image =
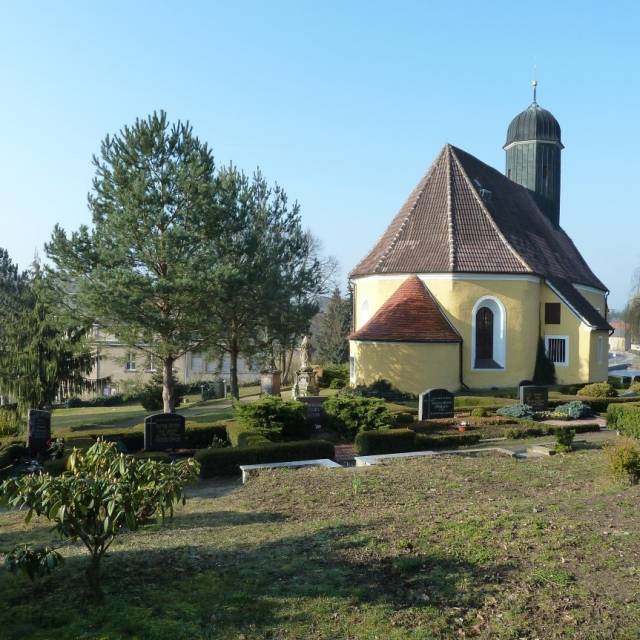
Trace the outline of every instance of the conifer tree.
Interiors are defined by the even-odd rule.
[[[349,353],[348,335],[351,330],[352,316],[352,303],[350,298],[343,298],[338,288],[336,288],[321,318],[318,332],[315,341],[317,347],[319,361],[325,364],[347,362]]]
[[[555,365],[547,355],[543,339],[539,337],[533,380],[534,383],[538,385],[552,385],[556,383],[556,378]]]
[[[58,395],[77,393],[88,387],[86,376],[91,370],[93,361],[86,339],[90,326],[70,322],[63,312],[49,280],[36,261],[29,272],[19,273],[16,266],[12,265],[5,250],[0,250],[0,323],[2,327],[0,334],[0,392],[17,402],[20,410],[24,412],[29,408],[43,408],[52,404]]]
[[[175,400],[173,365],[181,355],[206,343],[205,329],[216,299],[208,285],[217,263],[211,257],[211,242],[222,226],[214,217],[214,161],[209,147],[195,136],[189,123],[170,124],[164,111],[124,127],[116,136],[104,138],[98,158],[94,156],[95,175],[89,201],[93,222],[92,228],[83,225],[69,236],[57,225],[47,250],[68,290],[73,309],[88,319],[94,319],[124,344],[143,350],[162,363],[164,412],[173,412]]]

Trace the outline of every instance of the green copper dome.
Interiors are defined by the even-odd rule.
[[[508,128],[505,147],[514,142],[541,140],[561,143],[561,129],[559,124],[555,117],[547,110],[542,108],[534,101],[527,109],[516,116],[511,122]]]

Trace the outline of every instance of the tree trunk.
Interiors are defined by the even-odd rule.
[[[100,575],[100,565],[101,555],[97,554],[93,554],[91,557],[90,563],[85,572],[86,577],[89,589],[89,594],[94,601],[101,602],[103,599],[103,593],[101,588]]]
[[[175,394],[173,372],[173,368],[174,358],[170,357],[166,357],[163,361],[163,409],[164,413],[173,413],[175,408]]]
[[[239,400],[238,370],[238,349],[236,344],[232,342],[230,353],[230,374],[231,394],[234,399]]]

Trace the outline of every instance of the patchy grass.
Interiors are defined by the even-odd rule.
[[[522,638],[635,639],[640,635],[638,502],[640,489],[610,482],[601,451],[586,451],[524,462],[491,456],[420,459],[365,469],[276,471],[263,473],[244,486],[233,483],[201,485],[168,527],[151,525],[116,542],[105,562],[106,605],[99,607],[83,601],[82,571],[87,560],[80,547],[66,548],[67,564],[37,586],[0,570],[2,638],[32,638],[259,639],[446,639],[451,638],[518,639]],[[23,524],[21,513],[0,513],[0,548],[35,538],[42,542],[50,536],[45,520]],[[218,498],[204,497],[213,486]]]

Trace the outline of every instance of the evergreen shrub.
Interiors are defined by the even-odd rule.
[[[482,438],[481,434],[464,432],[466,433],[458,433],[436,434],[432,435],[424,434],[417,434],[416,439],[416,450],[433,450],[449,448],[456,448],[464,446],[470,446],[479,442]]]
[[[244,431],[252,431],[260,434],[270,440],[278,440],[282,438],[294,437],[306,433],[307,427],[305,408],[304,404],[295,400],[285,401],[276,396],[265,396],[258,401],[244,404],[236,402],[234,406],[234,418]]]
[[[388,429],[390,430],[368,431],[361,431],[356,436],[354,446],[355,451],[360,455],[369,455],[408,452],[416,450],[416,433],[409,429]]]
[[[382,399],[340,394],[329,398],[325,401],[323,406],[327,419],[327,427],[341,435],[353,437],[360,431],[368,431],[375,430],[390,426],[392,422],[392,415]]]
[[[535,413],[532,407],[525,404],[518,403],[516,404],[510,405],[497,409],[496,414],[500,416],[516,418],[525,418],[529,419],[534,417]]]
[[[595,383],[586,385],[577,392],[577,395],[581,397],[596,398],[612,398],[617,396],[618,394],[615,388],[607,382],[600,383]]]
[[[391,414],[391,425],[394,427],[398,427],[402,426],[411,425],[414,423],[414,414],[410,412],[406,411],[402,411],[395,413]]]
[[[640,446],[637,440],[633,438],[624,437],[611,444],[605,446],[604,451],[605,457],[608,463],[609,469],[614,478],[621,480],[626,480],[633,484],[637,484],[640,478]]]
[[[219,449],[215,448],[203,449],[196,452],[195,458],[201,465],[201,477],[205,478],[217,476],[234,475],[239,474],[239,465],[257,464],[303,460],[334,458],[334,445],[328,441],[320,440],[301,441],[270,443],[263,446],[239,447]]]
[[[340,388],[342,387],[331,386],[337,380],[343,382],[342,388],[343,387],[347,385],[349,378],[349,365],[345,363],[346,364],[327,364],[322,367],[322,372],[318,379],[318,385],[323,388]]]
[[[329,388],[332,389],[342,389],[346,387],[347,385],[347,381],[338,378],[334,378],[329,384]]]
[[[591,406],[581,401],[576,400],[565,404],[558,405],[553,412],[553,416],[572,420],[588,418],[594,415]]]
[[[636,438],[640,438],[640,405],[610,404],[607,410],[607,422],[609,427],[617,430],[624,435]]]
[[[485,407],[479,406],[481,407],[476,407],[471,411],[470,415],[473,417],[485,417],[487,416],[489,412],[487,408]]]

